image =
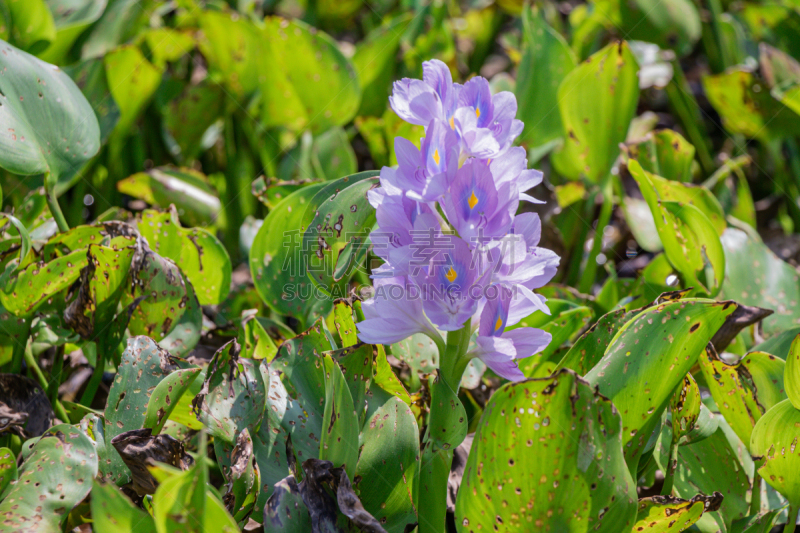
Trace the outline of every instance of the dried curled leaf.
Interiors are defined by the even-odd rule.
[[[0,433],[9,430],[25,438],[41,436],[51,425],[54,415],[52,407],[45,393],[37,383],[27,377],[16,374],[0,374]]]
[[[723,495],[719,492],[715,492],[709,496],[700,494],[688,500],[664,495],[645,498],[639,500],[637,520],[632,530],[633,532],[660,533],[678,533],[685,530],[696,522],[703,513],[717,511],[723,500]]]
[[[122,433],[114,437],[110,441],[132,473],[132,489],[140,496],[147,494],[154,494],[158,485],[155,479],[149,471],[147,466],[153,466],[156,462],[165,463],[185,471],[194,464],[194,460],[186,453],[182,442],[167,434],[161,434],[153,436],[151,427]]]

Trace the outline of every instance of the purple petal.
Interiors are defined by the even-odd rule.
[[[427,125],[434,110],[426,108],[431,105],[436,106],[438,102],[438,97],[432,88],[427,84],[420,80],[405,78],[393,84],[393,92],[389,99],[391,107],[400,118],[410,123],[420,125]]]
[[[465,83],[459,95],[459,107],[464,107],[471,108],[471,112],[475,114],[477,121],[477,127],[483,128],[487,127],[492,123],[494,114],[495,114],[493,100],[488,82],[484,77],[477,76]]]

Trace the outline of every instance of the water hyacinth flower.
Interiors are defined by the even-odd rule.
[[[540,247],[541,221],[535,213],[516,214],[522,204],[540,202],[527,193],[542,180],[541,172],[527,168],[525,148],[511,146],[524,127],[515,117],[517,109],[515,97],[507,92],[492,95],[486,80],[477,76],[463,85],[455,84],[445,63],[434,60],[423,63],[423,80],[404,79],[395,83],[390,101],[392,109],[405,121],[426,127],[420,149],[401,137],[395,140],[398,167],[381,169],[380,187],[367,193],[371,205],[375,207],[378,226],[371,235],[374,253],[385,262],[373,272],[375,295],[364,303],[365,319],[357,324],[361,341],[378,344],[396,343],[415,333],[426,333],[443,349],[442,332],[465,332],[471,338],[464,358],[481,358],[495,373],[512,381],[525,378],[516,362],[544,349],[552,337],[540,329],[513,326],[536,310],[550,314],[543,297],[534,292],[553,278],[560,260],[554,252]]]

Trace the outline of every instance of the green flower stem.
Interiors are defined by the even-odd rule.
[[[40,385],[44,391],[48,391],[49,387],[48,381],[39,366],[33,354],[30,343],[29,342],[24,353],[24,358],[29,368],[31,369]],[[56,416],[64,422],[68,424],[69,420],[66,410],[57,398],[53,401],[51,401]]]
[[[454,450],[435,449],[427,430],[425,435],[421,457],[420,472],[420,489],[418,499],[419,524],[418,533],[442,533],[445,529],[447,505],[447,484]],[[470,359],[466,356],[471,335],[471,319],[462,328],[448,333],[444,353],[440,352],[439,375],[454,391],[458,391],[461,378]],[[434,394],[431,398],[431,406],[438,405],[439,401]]]
[[[798,507],[794,505],[790,505],[788,511],[788,515],[787,522],[784,528],[783,533],[794,533],[796,528],[796,524],[798,512]]]
[[[46,172],[44,181],[46,194],[47,203],[50,211],[58,227],[60,232],[65,232],[69,230],[69,227],[58,202],[55,187],[56,189],[57,178]]]

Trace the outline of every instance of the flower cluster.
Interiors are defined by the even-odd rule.
[[[525,149],[511,145],[524,126],[516,117],[517,105],[514,95],[504,91],[492,96],[487,80],[476,76],[463,85],[453,83],[448,66],[434,59],[423,64],[423,80],[407,79],[394,83],[390,106],[405,121],[426,127],[420,150],[407,139],[395,138],[398,168],[383,167],[380,177],[381,187],[369,192],[369,202],[376,208],[378,227],[371,235],[374,252],[386,262],[373,272],[375,296],[363,304],[365,319],[357,325],[362,342],[392,344],[419,332],[441,341],[440,331],[457,331],[469,322],[473,335],[467,356],[480,358],[497,374],[513,381],[524,377],[514,360],[530,356],[546,347],[552,338],[548,333],[529,327],[507,329],[537,310],[550,314],[543,297],[532,292],[552,279],[560,259],[554,252],[538,247],[542,224],[535,213],[516,214],[521,201],[538,202],[525,192],[541,182],[542,173],[528,169]]]

